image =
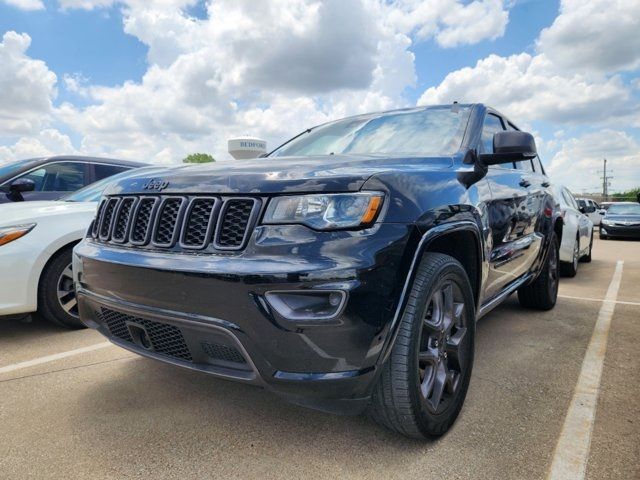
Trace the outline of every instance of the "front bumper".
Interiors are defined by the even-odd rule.
[[[636,238],[640,238],[640,225],[631,225],[627,226],[617,225],[605,225],[601,224],[599,228],[600,230],[600,235],[615,237]]]
[[[0,247],[0,316],[31,313],[37,309],[37,288],[40,272],[45,264],[46,258],[41,251],[42,247],[30,241],[31,239],[26,236]]]
[[[81,320],[117,344],[142,355],[222,377],[261,385],[295,403],[325,410],[349,413],[359,412],[368,400],[377,372],[376,366],[388,334],[411,258],[407,253],[415,231],[407,225],[381,224],[365,232],[314,232],[299,226],[259,227],[244,253],[233,255],[173,254],[111,247],[86,240],[76,247],[74,257]],[[345,292],[346,304],[335,318],[315,321],[298,321],[282,317],[266,300],[267,291],[306,291],[337,290]]]

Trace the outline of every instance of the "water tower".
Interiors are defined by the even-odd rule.
[[[266,152],[267,145],[265,141],[256,137],[244,136],[242,137],[233,138],[228,140],[228,150],[234,159],[240,160],[241,159],[249,159],[258,157]]]

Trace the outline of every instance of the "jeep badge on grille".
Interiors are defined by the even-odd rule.
[[[142,187],[143,189],[148,190],[156,190],[161,191],[168,187],[169,183],[169,182],[164,180],[158,179],[149,179]]]

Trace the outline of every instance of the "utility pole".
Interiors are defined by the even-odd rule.
[[[605,157],[604,164],[602,174],[601,178],[603,182],[602,183],[602,189],[603,201],[608,201],[608,188],[611,184],[610,180],[614,177],[607,173],[607,160]]]

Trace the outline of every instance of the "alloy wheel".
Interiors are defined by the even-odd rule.
[[[57,298],[60,305],[64,311],[75,318],[78,318],[78,310],[75,286],[73,280],[72,264],[69,264],[62,272],[57,282]]]
[[[428,305],[422,326],[418,356],[419,379],[420,383],[419,388],[421,397],[428,410],[433,413],[440,413],[445,410],[460,388],[462,374],[467,365],[466,355],[469,338],[467,334],[466,317],[464,310],[464,303],[461,291],[452,281],[444,283],[434,291]]]

